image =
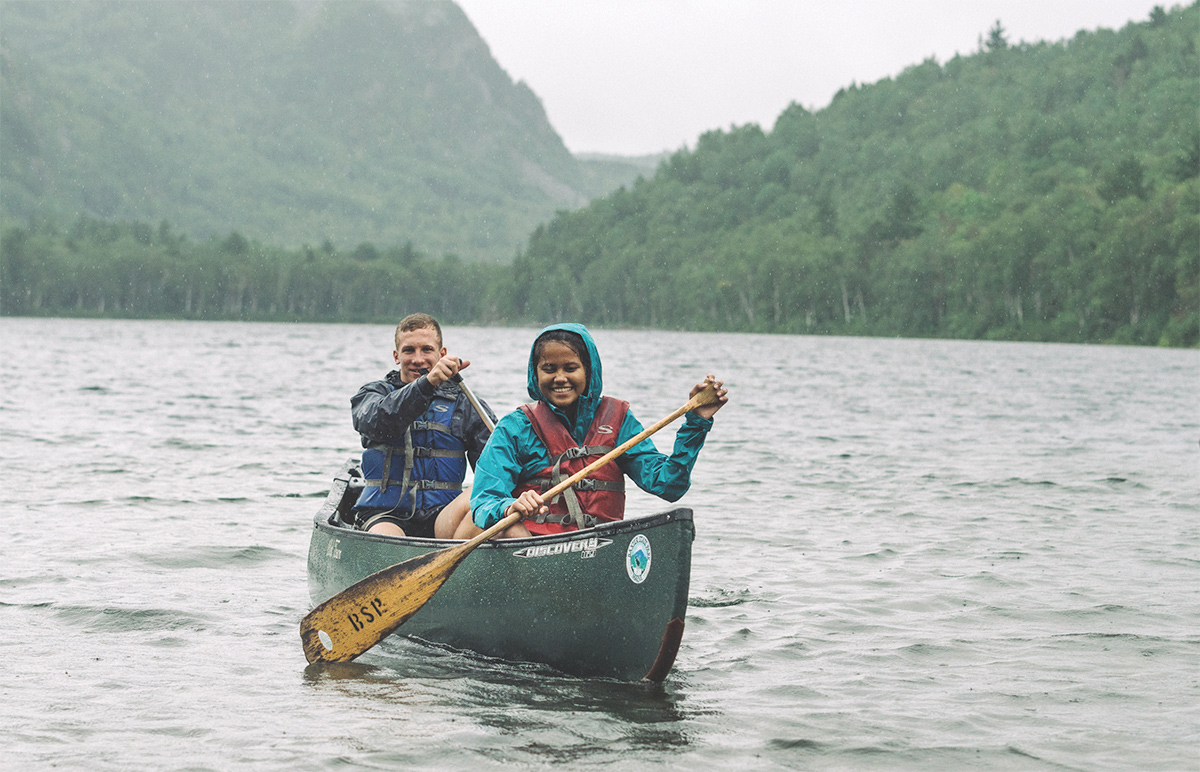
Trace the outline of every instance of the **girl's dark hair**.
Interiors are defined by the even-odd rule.
[[[550,342],[557,342],[568,346],[577,354],[589,376],[591,368],[589,355],[583,339],[578,333],[559,329],[553,329],[542,333],[535,341],[533,347],[533,361],[535,368],[541,358],[546,344]]]

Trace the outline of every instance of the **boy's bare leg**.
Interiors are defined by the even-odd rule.
[[[469,517],[462,520],[454,534],[454,539],[469,539],[483,532]],[[505,539],[530,537],[532,535],[526,527],[523,522],[518,522],[501,533],[497,538]]]
[[[461,538],[456,535],[459,526],[464,522],[470,523],[470,490],[468,486],[464,491],[442,509],[434,523],[434,538],[445,539]]]

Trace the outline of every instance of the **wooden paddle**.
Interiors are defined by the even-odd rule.
[[[489,432],[494,431],[495,425],[471,390],[463,380],[461,374],[457,373],[450,379],[455,382],[464,393],[468,400],[479,416]]]
[[[522,514],[513,513],[466,542],[416,557],[376,572],[316,606],[300,622],[300,632],[305,656],[310,663],[349,661],[366,651],[390,634],[420,609],[448,579],[456,567],[479,545],[522,519]],[[549,500],[597,469],[610,462],[687,412],[718,401],[717,390],[711,384],[685,404],[547,491],[542,498]]]

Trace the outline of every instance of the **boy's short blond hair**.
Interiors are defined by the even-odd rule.
[[[433,329],[437,337],[438,348],[442,348],[443,344],[441,327],[433,316],[423,313],[413,313],[403,318],[397,326],[394,335],[396,348],[400,349],[400,338],[402,333],[426,328]]]

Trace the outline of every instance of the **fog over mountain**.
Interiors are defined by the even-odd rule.
[[[165,221],[196,238],[238,232],[282,247],[329,242],[344,249],[361,242],[408,243],[428,253],[500,262],[512,259],[534,227],[560,209],[578,207],[653,168],[653,160],[577,159],[565,148],[533,91],[505,74],[462,11],[453,2],[437,0],[267,0],[234,3],[204,0],[182,2],[5,0],[0,5],[0,215],[12,222],[45,215],[67,223],[82,215],[109,220]]]

